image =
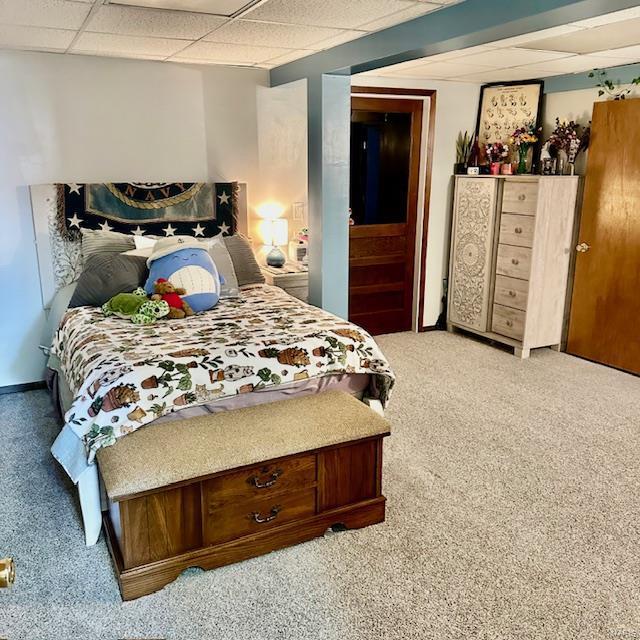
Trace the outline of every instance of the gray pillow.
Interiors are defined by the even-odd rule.
[[[251,284],[264,284],[265,280],[256,259],[248,239],[241,235],[236,234],[231,236],[225,236],[224,241],[231,258],[239,286]]]
[[[81,306],[100,306],[119,293],[131,292],[138,287],[144,286],[148,273],[145,257],[118,254],[114,253],[96,253],[85,260],[83,271],[77,283],[76,288],[69,304],[69,308]]]
[[[207,249],[216,266],[218,272],[225,281],[221,286],[221,299],[230,298],[234,298],[239,296],[239,286],[232,259],[223,238],[219,235],[216,237],[200,241],[207,245]]]
[[[82,254],[84,262],[93,255],[99,253],[122,253],[130,250],[135,249],[134,236],[121,233],[109,231],[82,229]]]

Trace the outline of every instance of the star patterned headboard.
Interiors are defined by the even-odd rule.
[[[81,234],[83,229],[99,229],[135,235],[152,235],[156,236],[185,235],[208,237],[218,234],[247,233],[247,185],[242,183],[108,183],[90,184],[69,183],[61,184],[31,185],[30,191],[39,267],[43,307],[48,308],[54,295],[59,289],[76,280],[82,269]]]

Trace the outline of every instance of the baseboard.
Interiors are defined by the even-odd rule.
[[[35,382],[25,383],[13,385],[0,386],[0,395],[15,393],[33,390],[38,389],[42,389],[46,388],[46,381],[37,381]]]

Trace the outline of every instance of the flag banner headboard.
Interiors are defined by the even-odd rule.
[[[221,232],[229,235],[235,232],[238,208],[238,183],[115,183],[85,184],[58,184],[58,218],[59,232],[67,240],[72,241],[80,239],[82,229],[104,230],[137,235],[186,235],[211,237]]]
[[[247,233],[247,184],[234,182],[214,183],[73,183],[29,186],[36,239],[43,304],[46,310],[57,290],[77,280],[82,271],[83,265],[81,236],[83,230],[103,230],[135,235],[166,237],[173,235],[186,235],[205,238],[221,234]]]

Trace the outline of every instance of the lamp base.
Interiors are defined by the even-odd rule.
[[[271,250],[266,257],[266,262],[268,266],[279,268],[283,267],[286,261],[286,256],[278,246],[274,246]]]

